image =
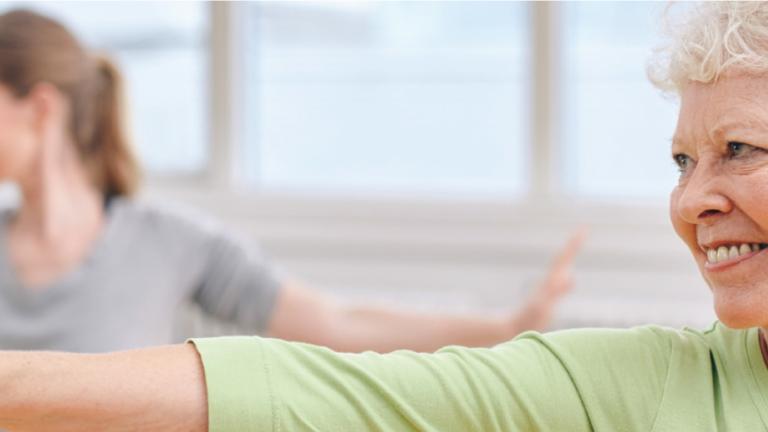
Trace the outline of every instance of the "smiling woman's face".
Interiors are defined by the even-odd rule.
[[[671,218],[676,231],[690,249],[703,275],[713,292],[716,312],[724,323],[732,327],[768,327],[768,249],[768,179],[768,77],[757,77],[740,74],[725,77],[715,84],[691,83],[682,91],[680,116],[673,140],[672,153],[681,171],[679,183],[671,195]]]

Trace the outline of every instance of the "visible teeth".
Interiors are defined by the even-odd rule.
[[[768,247],[768,245],[758,243],[750,244],[744,243],[738,246],[734,245],[730,246],[721,246],[715,249],[707,249],[707,261],[710,263],[717,263],[734,259],[738,257],[756,252]]]
[[[728,259],[728,248],[724,246],[722,246],[717,249],[717,262],[719,262],[724,261]]]
[[[741,255],[745,255],[749,253],[751,253],[752,250],[749,244],[742,244],[739,248],[739,254]]]
[[[739,255],[739,248],[735,246],[731,246],[728,253],[728,258],[730,259],[737,258]]]
[[[717,251],[714,249],[708,249],[707,252],[707,259],[709,263],[716,263],[717,261]]]

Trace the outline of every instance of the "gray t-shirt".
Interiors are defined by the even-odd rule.
[[[278,279],[258,251],[246,246],[232,235],[202,218],[186,216],[166,209],[125,199],[116,199],[110,205],[105,229],[84,261],[61,279],[44,287],[26,288],[19,281],[9,259],[7,229],[13,210],[3,211],[0,223],[0,349],[37,349],[85,352],[102,352],[169,343],[173,341],[177,313],[182,305],[192,302],[199,304],[203,311],[221,320],[233,323],[250,332],[261,332],[266,329],[279,287]]]

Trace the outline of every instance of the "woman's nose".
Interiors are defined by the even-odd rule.
[[[733,206],[731,201],[721,188],[722,180],[716,169],[706,165],[698,164],[685,183],[681,186],[681,190],[677,197],[677,212],[682,219],[691,224],[699,224],[712,223],[721,216],[730,212]]]

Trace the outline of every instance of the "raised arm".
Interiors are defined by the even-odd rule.
[[[493,317],[474,315],[429,314],[372,306],[351,306],[340,303],[331,297],[297,284],[285,285],[281,290],[269,329],[270,335],[285,339],[303,341],[330,347],[336,350],[354,352],[368,350],[386,352],[398,349],[408,349],[428,352],[449,345],[478,346],[489,346],[509,340],[525,330],[543,330],[548,327],[556,304],[569,290],[572,284],[571,267],[586,234],[581,230],[570,239],[554,261],[547,275],[524,302],[521,308],[507,316]]]
[[[203,370],[198,354],[192,345],[181,345],[105,354],[78,354],[43,352],[3,352],[0,357],[0,429],[12,431],[90,431],[103,430],[118,431],[169,432],[180,431],[191,432],[208,430],[206,391]]]

